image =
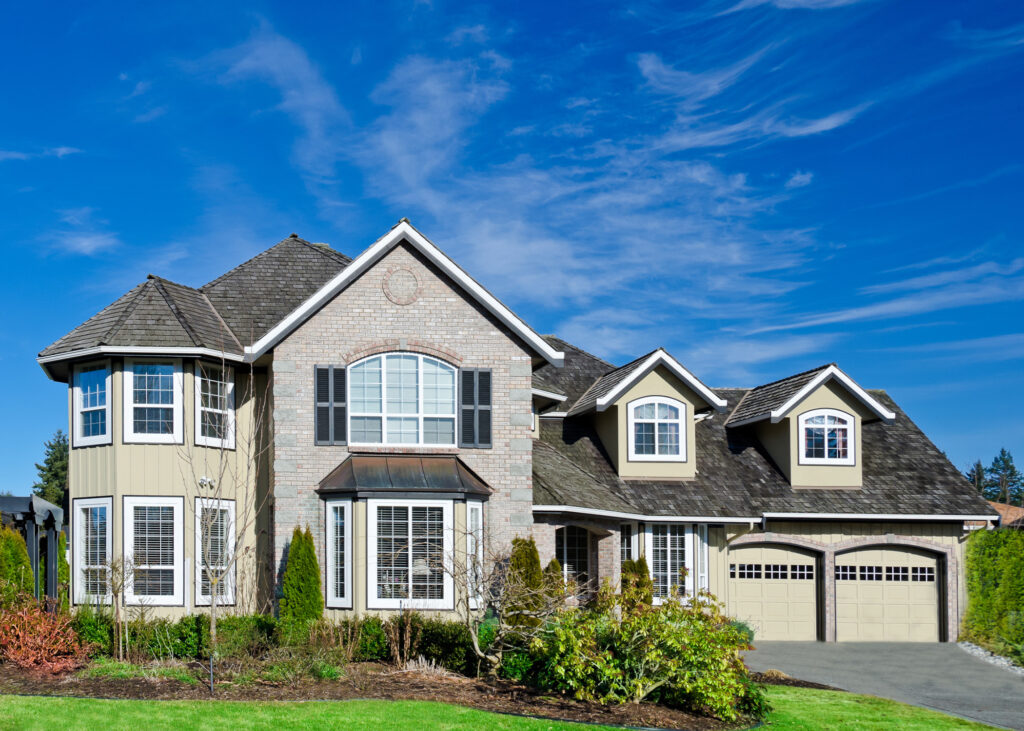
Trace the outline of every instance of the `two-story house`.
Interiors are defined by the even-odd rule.
[[[621,560],[645,556],[658,594],[707,589],[724,601],[730,613],[754,623],[761,639],[954,640],[964,601],[962,562],[966,520],[994,520],[993,511],[884,392],[864,390],[834,363],[751,389],[712,389],[662,349],[618,368],[554,337],[539,335],[404,219],[354,259],[294,235],[198,289],[153,276],[41,352],[38,360],[50,378],[68,385],[73,601],[110,601],[112,573],[123,560],[125,601],[167,614],[190,612],[217,597],[246,611],[272,609],[293,528],[310,526],[317,542],[327,612],[337,615],[411,608],[442,612],[456,609],[458,567],[499,554],[515,535],[534,535],[545,563],[553,556],[583,587],[618,581]],[[211,582],[215,567],[231,563],[228,580]]]

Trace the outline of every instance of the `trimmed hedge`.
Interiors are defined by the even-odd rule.
[[[1010,657],[1019,663],[1024,663],[1024,531],[1009,529],[975,531],[969,538],[966,553],[966,576],[968,603],[961,630],[962,637],[981,645],[997,653]]]
[[[34,581],[25,540],[18,532],[0,524],[0,607],[12,604],[18,599],[19,595],[32,594],[34,586]]]

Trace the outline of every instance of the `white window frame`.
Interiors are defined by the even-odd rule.
[[[235,449],[235,391],[234,368],[226,364],[214,363],[196,360],[194,368],[194,419],[195,445],[228,449]],[[204,367],[209,368],[218,368],[223,371],[226,388],[225,397],[227,410],[202,408],[202,396],[201,385],[203,380],[212,380],[206,378],[203,371]],[[226,414],[226,432],[224,438],[208,437],[202,434],[202,411],[207,411]]]
[[[128,443],[183,444],[183,405],[184,381],[181,358],[162,359],[158,358],[148,358],[142,359],[126,358],[122,375],[123,387],[123,442]],[[170,364],[173,368],[173,401],[171,405],[173,412],[173,431],[169,434],[139,434],[134,432],[133,410],[135,406],[133,385],[135,365],[154,364]]]
[[[121,526],[123,535],[123,553],[126,563],[124,584],[125,604],[130,605],[163,606],[184,606],[184,521],[183,517],[184,497],[124,496]],[[130,565],[134,550],[134,510],[136,506],[172,507],[175,527],[174,574],[174,594],[169,596],[138,596],[134,594],[133,580],[134,567]]]
[[[628,526],[632,529],[629,541],[631,560],[636,561],[640,558],[639,550],[640,524],[636,522],[624,521],[619,525],[620,533],[620,568],[621,566],[621,530],[623,526]]]
[[[74,370],[73,387],[73,414],[72,447],[80,447],[111,444],[113,428],[111,414],[112,393],[111,360],[106,360],[77,365]],[[101,370],[105,370],[105,406],[87,409],[83,408],[82,393],[80,382],[80,376],[83,371]],[[100,407],[105,411],[105,433],[101,435],[83,436],[81,416],[86,411],[99,410]]]
[[[423,500],[379,499],[381,500],[367,500],[367,609],[386,609],[449,610],[454,609],[454,601],[452,559],[454,525],[453,520],[453,501]],[[443,511],[443,585],[444,597],[440,599],[420,599],[406,598],[384,599],[377,597],[377,534],[378,526],[377,511],[378,507],[406,507],[410,509],[417,507],[441,507]]]
[[[644,553],[652,582],[654,581],[654,538],[653,534],[655,526],[685,526],[684,550],[685,554],[685,566],[687,570],[684,586],[685,600],[694,595],[695,587],[702,589],[709,589],[707,526],[703,524],[647,523],[644,527]],[[654,604],[662,604],[662,597],[654,595]]]
[[[469,609],[479,609],[483,605],[481,588],[479,584],[483,577],[484,516],[483,501],[466,501],[466,527],[467,541],[466,545],[467,577],[467,587],[470,593],[469,604]]]
[[[420,353],[401,351],[389,351],[368,356],[348,365],[346,376],[346,394],[349,446],[386,446],[409,447],[457,447],[459,442],[459,368],[441,359]],[[417,390],[418,396],[418,408],[416,414],[389,414],[387,410],[387,356],[409,356],[417,358],[418,378]],[[451,415],[443,414],[424,414],[423,364],[425,360],[431,360],[453,371],[453,410]],[[381,412],[356,412],[353,407],[352,390],[352,368],[374,358],[381,358]],[[453,441],[449,444],[424,442],[424,418],[451,418],[453,425]],[[395,418],[417,419],[418,442],[392,442],[388,440],[387,420],[389,416]],[[358,442],[353,439],[352,419],[359,417],[379,417],[381,421],[382,440],[378,442]]]
[[[197,497],[195,501],[195,606],[208,606],[212,604],[212,595],[202,593],[203,558],[202,553],[202,509],[219,509],[228,511],[228,524],[225,537],[227,557],[226,563],[230,564],[230,570],[225,577],[226,585],[225,591],[218,601],[218,606],[233,606],[235,602],[236,576],[236,566],[232,564],[237,541],[235,516],[235,500],[222,500]]]
[[[109,591],[109,567],[103,567],[108,573],[108,592],[101,596],[86,594],[84,590],[85,583],[80,577],[80,572],[88,567],[83,566],[85,529],[82,520],[81,510],[88,508],[102,507],[106,509],[106,554],[108,562],[112,559],[113,508],[113,497],[100,497],[98,498],[77,498],[72,500],[72,522],[71,526],[73,543],[71,584],[75,605],[94,603],[110,604],[112,597]]]
[[[686,404],[674,398],[663,396],[642,397],[626,404],[627,413],[628,461],[669,462],[687,462],[688,420]],[[657,419],[640,419],[641,423],[655,423],[655,454],[637,454],[635,442],[635,422],[634,409],[639,406],[662,403],[679,409],[679,420]],[[662,455],[657,453],[658,443],[658,431],[656,426],[660,423],[677,423],[679,428],[679,455]]]
[[[326,539],[325,544],[325,588],[326,592],[325,603],[328,608],[341,609],[351,609],[353,605],[353,534],[354,530],[352,504],[352,500],[347,498],[343,499],[333,498],[324,501]],[[344,510],[345,540],[344,548],[346,561],[344,567],[345,595],[335,595],[333,578],[336,570],[336,560],[334,548],[335,540],[335,523],[333,519],[333,512],[338,506]]]
[[[798,465],[855,465],[856,420],[853,415],[836,409],[828,408],[820,408],[801,413],[798,418],[799,444]],[[832,427],[836,428],[847,428],[847,458],[812,458],[806,457],[807,439],[807,428],[820,428],[819,425],[807,425],[806,420],[818,416],[826,416],[826,424],[820,426],[826,430],[825,442],[826,456],[828,447],[827,442],[827,431],[829,427],[827,417],[831,416],[847,420],[847,427]]]

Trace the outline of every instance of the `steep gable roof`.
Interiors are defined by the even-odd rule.
[[[834,380],[838,382],[850,393],[883,420],[890,421],[895,418],[895,414],[857,384],[835,364],[831,363],[773,382],[756,387],[748,392],[734,410],[726,422],[730,426],[738,426],[766,419],[776,422],[780,421],[808,395],[825,383]]]
[[[663,349],[660,348],[601,376],[577,401],[568,411],[568,415],[575,416],[594,409],[602,411],[616,401],[623,392],[652,370],[660,365],[666,367],[714,408],[719,411],[724,410],[726,402],[705,385]]]
[[[258,340],[340,272],[349,265],[351,259],[323,244],[312,244],[294,234],[201,287],[200,291],[212,302],[217,311],[242,343],[250,345]]]
[[[533,388],[560,394],[566,397],[565,403],[572,405],[589,389],[597,379],[609,372],[615,370],[615,366],[553,335],[545,335],[544,338],[551,346],[564,354],[564,362],[562,367],[558,368],[547,362],[533,372]]]

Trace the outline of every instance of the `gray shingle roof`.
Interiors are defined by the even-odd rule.
[[[612,391],[617,385],[627,379],[642,366],[647,359],[657,351],[652,351],[629,363],[606,373],[596,380],[568,410],[570,416],[584,413],[594,408],[598,399]]]
[[[614,509],[605,506],[624,503],[630,507],[622,512],[659,516],[758,517],[766,513],[985,515],[992,513],[990,506],[979,497],[954,466],[882,390],[870,393],[897,414],[894,422],[873,421],[862,424],[863,485],[855,489],[793,489],[756,439],[752,427],[726,428],[725,420],[718,414],[695,424],[697,477],[685,481],[620,480],[587,417],[542,421],[534,460],[535,504],[554,504],[596,509]],[[741,389],[716,390],[733,408],[749,391]],[[549,450],[559,453],[561,461],[546,456]],[[583,474],[592,477],[589,487]]]
[[[312,244],[293,235],[200,288],[241,342],[247,345],[254,343],[348,265],[352,260],[324,244]]]
[[[562,368],[557,368],[547,363],[533,372],[533,387],[563,394],[568,397],[562,406],[569,406],[579,399],[596,380],[606,373],[615,370],[615,366],[555,336],[547,335],[543,338],[552,347],[564,353],[564,364]]]
[[[312,244],[295,236],[291,236],[200,288],[194,289],[153,275],[109,306],[43,350],[41,356],[60,355],[98,346],[202,347],[239,355],[244,345],[253,343],[343,269],[351,260],[324,244]]]
[[[750,419],[765,416],[773,410],[783,405],[802,388],[824,370],[836,364],[828,364],[766,384],[757,387],[748,391],[727,420],[727,424],[734,424]]]

